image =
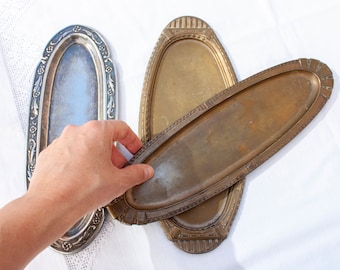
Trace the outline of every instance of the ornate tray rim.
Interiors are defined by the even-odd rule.
[[[37,156],[47,145],[47,128],[43,126],[43,113],[47,110],[49,115],[49,105],[44,103],[44,99],[46,91],[52,91],[53,82],[49,84],[46,80],[49,75],[50,68],[58,66],[61,57],[55,56],[60,50],[64,52],[72,45],[77,43],[79,39],[91,55],[94,64],[97,76],[98,88],[98,120],[117,119],[118,115],[118,106],[117,77],[115,65],[111,58],[108,46],[101,36],[94,30],[85,26],[79,25],[70,25],[59,32],[50,40],[44,50],[43,55],[36,69],[34,77],[29,111],[27,141],[26,172],[26,183],[28,188],[35,166]],[[74,253],[86,247],[94,238],[98,233],[103,224],[105,217],[105,208],[100,208],[84,217],[81,223],[80,233],[72,237],[63,237],[54,242],[51,247],[61,253],[69,254]]]

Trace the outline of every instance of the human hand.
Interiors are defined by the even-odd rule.
[[[107,204],[130,188],[145,181],[153,176],[153,170],[149,165],[143,164],[132,165],[122,168],[127,160],[125,158],[114,145],[114,142],[118,142],[123,145],[133,154],[141,148],[142,144],[138,138],[124,122],[112,120],[107,121],[91,121],[81,126],[75,126],[71,125],[66,127],[59,138],[55,140],[44,150],[39,154],[34,172],[27,195],[42,197],[43,200],[55,200],[59,205],[62,204],[66,212],[64,218],[68,215],[75,222],[84,215],[98,208]]]

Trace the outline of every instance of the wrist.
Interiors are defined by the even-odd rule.
[[[37,192],[33,190],[29,190],[22,198],[27,206],[28,210],[28,215],[27,219],[32,221],[35,228],[38,228],[41,233],[50,234],[50,236],[46,235],[49,239],[49,244],[51,243],[60,237],[65,233],[78,221],[82,214],[74,205],[71,198],[68,198],[62,195],[57,193],[49,194],[42,192]],[[32,218],[35,217],[35,220]]]
[[[0,211],[0,253],[2,258],[0,261],[0,269],[17,269],[22,268],[40,252],[47,247],[58,238],[64,234],[72,224],[73,220],[60,219],[61,214],[64,210],[60,207],[56,206],[54,200],[46,200],[39,196],[28,192],[21,197],[14,200],[5,206]]]

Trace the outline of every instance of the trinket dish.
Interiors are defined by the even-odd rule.
[[[47,45],[44,51],[43,56],[36,70],[32,91],[28,123],[27,146],[27,185],[28,187],[34,170],[37,157],[41,151],[47,147],[53,140],[59,136],[66,125],[71,124],[80,125],[90,120],[117,119],[117,89],[116,70],[107,45],[101,36],[95,31],[87,27],[79,25],[73,25],[64,29],[54,36]],[[70,253],[78,251],[88,245],[97,234],[102,226],[105,216],[104,208],[101,208],[85,216],[62,237],[52,244],[52,248],[63,253]]]
[[[131,164],[144,162],[154,167],[155,171],[154,177],[148,181],[129,190],[124,194],[112,201],[110,207],[111,213],[123,222],[130,224],[143,224],[169,218],[184,212],[198,205],[235,184],[277,152],[297,135],[318,113],[330,97],[333,86],[333,78],[332,73],[328,66],[315,59],[298,59],[268,69],[244,80],[217,94],[186,114],[148,142],[131,160]]]
[[[145,78],[141,101],[140,112],[139,133],[145,143],[178,119],[203,102],[226,88],[230,87],[237,82],[235,74],[226,52],[212,28],[204,21],[196,17],[184,16],[175,19],[168,24],[162,32],[151,56]],[[179,248],[190,253],[203,253],[213,250],[226,238],[237,211],[243,193],[244,181],[239,181],[237,184],[199,205],[179,215],[160,221],[163,229],[169,239]]]

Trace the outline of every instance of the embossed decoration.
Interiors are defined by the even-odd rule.
[[[103,208],[100,208],[91,214],[90,218],[87,218],[87,222],[86,226],[81,226],[82,231],[78,232],[79,236],[77,237],[63,237],[54,242],[51,247],[61,253],[68,254],[73,253],[85,247],[93,238],[98,232],[98,230],[102,225],[105,218],[105,213]]]
[[[272,156],[293,139],[320,111],[330,97],[333,87],[333,78],[332,73],[328,66],[317,60],[311,59],[298,59],[268,69],[240,82],[209,99],[175,122],[158,135],[154,136],[134,157],[130,162],[131,164],[145,162],[154,167],[155,171],[154,177],[148,181],[129,190],[123,195],[112,202],[110,206],[111,213],[123,222],[130,224],[143,224],[168,218],[184,212],[200,204],[238,182]]]
[[[32,89],[28,123],[26,181],[28,187],[34,170],[38,153],[58,136],[67,124],[82,124],[87,121],[96,119],[100,120],[117,119],[117,101],[118,97],[117,88],[116,70],[107,45],[101,36],[93,30],[87,27],[79,25],[71,25],[61,31],[53,37],[45,48],[41,60],[37,66]],[[85,216],[66,234],[51,246],[56,250],[63,253],[74,252],[86,246],[95,236],[99,232],[105,217],[104,207],[96,211]]]

